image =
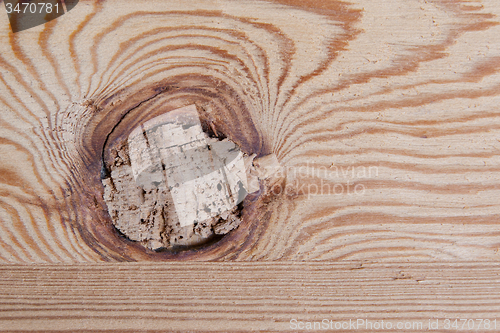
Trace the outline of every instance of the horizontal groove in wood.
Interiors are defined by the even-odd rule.
[[[425,263],[301,262],[186,263],[175,262],[162,264],[9,265],[0,266],[0,330],[49,331],[54,330],[69,331],[77,327],[90,330],[108,330],[219,331],[235,332],[242,331],[290,331],[290,320],[317,321],[324,319],[338,321],[361,318],[370,320],[403,321],[426,321],[430,319],[461,318],[483,318],[495,319],[500,313],[500,266],[496,263],[453,262],[445,263]]]

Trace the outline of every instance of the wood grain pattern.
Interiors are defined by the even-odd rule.
[[[14,263],[63,263],[148,260],[342,260],[497,260],[500,241],[499,168],[500,37],[497,0],[471,1],[424,0],[354,1],[189,1],[108,1],[81,1],[75,9],[56,20],[16,34],[10,33],[6,14],[0,17],[0,261]],[[100,177],[103,149],[127,135],[134,126],[163,112],[195,102],[205,118],[249,153],[275,153],[286,170],[302,171],[288,181],[295,191],[273,196],[256,196],[245,201],[245,221],[237,231],[205,249],[180,253],[151,253],[122,238],[112,227],[102,197]],[[313,194],[320,187],[344,192]],[[357,174],[363,170],[377,170],[367,176]],[[357,185],[358,194],[345,191]]]
[[[385,332],[427,332],[428,322],[438,320],[440,325],[434,332],[496,332],[493,328],[470,330],[444,329],[444,320],[458,318],[494,320],[499,313],[500,303],[498,279],[500,268],[497,264],[478,263],[416,264],[372,264],[360,262],[340,263],[302,263],[298,262],[252,263],[227,263],[105,264],[81,265],[42,265],[35,267],[12,265],[0,267],[0,331],[102,331],[125,332],[150,331],[173,332],[244,332],[257,331],[261,332],[292,331],[290,324],[291,319],[306,322],[329,320],[340,322],[360,319],[381,323],[421,323],[424,329],[388,330],[361,327],[355,330],[332,330],[328,331]]]

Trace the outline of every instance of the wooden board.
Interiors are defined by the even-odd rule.
[[[498,332],[500,323],[498,319],[500,296],[498,281],[500,267],[495,264],[468,263],[428,264],[370,264],[359,262],[342,263],[308,262],[282,262],[266,263],[253,262],[249,263],[192,263],[71,265],[61,266],[47,265],[34,267],[24,266],[9,266],[1,268],[0,300],[2,304],[0,324],[3,331],[103,331],[126,332],[149,331],[174,332],[245,332],[306,331],[297,329],[310,323],[328,321],[329,331],[391,332]],[[458,319],[459,329],[452,328],[454,319]],[[490,320],[490,330],[480,319]],[[318,327],[313,331],[327,331],[326,326]],[[344,325],[344,330],[334,325]]]
[[[332,312],[340,319],[364,313],[391,314],[388,318],[445,317],[452,314],[492,319],[498,312],[497,265],[500,240],[500,108],[500,7],[496,0],[465,0],[237,1],[83,0],[70,12],[46,24],[12,34],[6,15],[0,13],[0,261],[3,266],[1,330],[69,330],[78,325],[90,330],[137,328],[136,317],[145,329],[169,327],[172,331],[216,330],[218,323],[228,331],[285,330],[292,314],[310,321]],[[176,253],[148,251],[123,237],[113,227],[102,196],[102,160],[108,148],[126,137],[136,126],[167,111],[195,103],[204,122],[236,142],[245,153],[261,156],[274,153],[286,172],[286,182],[245,200],[241,227],[212,245]],[[408,262],[404,270],[417,270],[410,276],[431,275],[436,283],[432,288],[412,279],[390,279],[398,274],[395,262]],[[186,286],[186,303],[176,303],[156,292],[165,279],[179,292]],[[343,296],[350,308],[319,297],[346,283],[350,288]],[[206,289],[202,303],[195,300],[201,289],[186,282],[204,286],[214,280],[227,281],[232,298],[223,289]],[[232,262],[216,264],[186,263],[105,265],[101,262],[127,262],[208,261]],[[202,309],[207,304],[207,310],[192,321],[172,310],[175,304],[190,312]],[[247,276],[250,281],[263,280],[249,289],[235,280]],[[104,297],[115,287],[122,293],[115,300]],[[368,270],[350,270],[360,262],[372,264]],[[69,293],[76,277],[82,287],[74,294]],[[383,302],[372,306],[372,287]],[[109,309],[106,320],[92,317]],[[299,296],[305,285],[310,293],[305,299]],[[161,309],[162,320],[152,310],[157,304]],[[127,283],[132,283],[133,292],[125,296]],[[227,277],[233,266],[239,277]],[[303,283],[302,287],[291,280],[294,275]],[[75,299],[63,299],[59,289]],[[185,276],[197,276],[199,283]]]

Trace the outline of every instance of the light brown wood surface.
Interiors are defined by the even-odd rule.
[[[478,328],[479,319],[494,320],[498,315],[500,305],[499,288],[490,283],[499,279],[500,267],[495,264],[474,263],[422,264],[369,264],[360,262],[338,263],[313,262],[234,263],[175,263],[153,264],[46,265],[36,267],[22,266],[7,266],[1,268],[0,300],[2,304],[0,325],[2,330],[45,331],[94,331],[135,332],[141,330],[168,332],[244,332],[305,331],[292,329],[291,320],[295,319],[304,323],[324,320],[333,321],[333,332],[499,332],[492,325],[489,330]],[[446,329],[446,320],[474,319],[476,329]],[[366,320],[354,329],[335,329],[335,323],[357,322]],[[366,322],[383,324],[385,328],[390,322],[395,329],[370,329]],[[429,330],[429,320],[434,323],[438,320],[439,328]],[[398,322],[409,326],[405,329],[397,329]]]
[[[470,0],[234,1],[82,0],[72,11],[46,24],[13,34],[5,14],[0,14],[0,245],[2,314],[0,329],[72,330],[77,324],[89,330],[135,328],[179,330],[287,330],[292,314],[310,321],[331,313],[337,318],[351,318],[365,312],[374,318],[432,318],[463,315],[488,318],[498,314],[498,280],[500,196],[500,6],[496,0]],[[102,195],[101,168],[107,149],[127,136],[134,127],[162,113],[194,103],[203,111],[202,118],[237,143],[246,154],[275,154],[288,175],[281,194],[264,193],[246,198],[241,227],[216,243],[200,249],[176,253],[148,251],[120,236],[112,226]],[[119,261],[231,261],[227,263],[109,264]],[[413,278],[394,279],[399,269],[395,262],[410,262],[404,267]],[[367,270],[350,270],[360,262],[372,264]],[[432,284],[424,285],[428,273]]]
[[[274,153],[290,175],[287,193],[262,203],[247,202],[247,224],[214,247],[183,255],[184,259],[293,260],[332,260],[349,259],[390,260],[408,258],[414,260],[497,260],[500,240],[499,206],[499,47],[498,4],[494,1],[408,1],[310,2],[296,1],[270,2],[198,1],[187,4],[167,1],[82,1],[76,9],[47,24],[14,34],[10,32],[6,15],[1,17],[0,137],[1,143],[0,259],[5,262],[90,262],[106,260],[162,260],[179,257],[149,253],[121,239],[111,226],[99,179],[103,147],[126,136],[137,124],[176,107],[192,103],[205,107],[211,121],[249,153]]]

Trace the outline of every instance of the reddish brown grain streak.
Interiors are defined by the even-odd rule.
[[[80,67],[79,59],[78,59],[75,47],[75,40],[77,36],[81,34],[86,27],[97,14],[102,7],[102,1],[88,1],[93,5],[94,11],[86,16],[85,18],[75,29],[69,36],[69,50],[72,60],[78,79],[78,86],[81,92],[81,83],[79,79],[82,73]]]
[[[11,47],[12,51],[16,57],[18,59],[28,68],[27,71],[37,79],[36,81],[41,83],[43,82],[38,72],[35,68],[32,61],[28,58],[24,56],[20,46],[18,44],[17,40],[17,36],[15,33],[9,32],[9,44]],[[44,113],[46,114],[49,127],[52,127],[49,109],[51,108],[46,104],[35,90],[31,89],[32,86],[25,81],[17,70],[15,71],[13,67],[9,65],[13,75],[14,75],[20,84],[24,86],[24,87],[37,102],[41,106]],[[52,93],[46,86],[42,85],[42,89],[49,95],[51,100],[56,102],[57,108],[59,108],[55,97]],[[39,122],[40,126],[42,124]]]
[[[415,250],[414,248],[410,247],[372,247],[368,249],[362,249],[351,251],[347,254],[341,255],[336,257],[335,260],[349,260],[350,257],[354,257],[356,254],[360,254],[373,252],[375,251],[377,252],[388,253],[399,251],[406,251],[410,253]],[[459,257],[448,252],[444,251],[438,251],[438,252],[446,254],[451,257],[458,259],[459,259]],[[411,310],[412,312],[415,310]]]
[[[349,147],[349,150],[335,150],[331,149],[329,150],[311,149],[304,153],[293,156],[295,158],[299,156],[302,157],[308,157],[327,156],[332,157],[342,155],[350,155],[354,154],[359,155],[377,153],[390,154],[394,155],[411,157],[415,158],[436,159],[454,157],[486,158],[498,156],[498,153],[493,152],[477,153],[469,153],[439,154],[430,155],[414,152],[408,152],[408,150],[388,148],[365,148]],[[371,163],[367,161],[364,165]]]
[[[32,91],[28,87],[27,83],[23,80],[21,76],[17,70],[3,59],[0,54],[0,63],[3,67],[7,69],[9,73],[15,77],[20,85],[22,85],[32,96]],[[37,118],[35,114],[29,110],[10,86],[7,82],[2,75],[0,79],[16,102],[23,106],[25,111],[30,116],[35,119]],[[2,98],[2,102],[6,105],[12,110],[18,109],[13,107]],[[24,122],[29,123],[23,115],[18,113],[18,115]],[[38,126],[42,127],[41,121],[38,121]],[[40,102],[40,98],[34,98],[39,102]]]
[[[397,75],[403,75],[416,70],[421,62],[427,62],[445,57],[447,55],[443,52],[448,47],[452,45],[456,39],[464,33],[470,31],[485,30],[500,23],[496,22],[487,22],[481,25],[470,25],[465,28],[460,28],[455,32],[451,32],[446,40],[442,44],[417,47],[412,52],[416,55],[400,57],[399,60],[393,60],[397,65],[389,68],[361,74],[347,80],[343,80],[334,88],[330,88],[318,91],[310,95],[306,98],[300,101],[294,108],[298,110],[311,99],[324,95],[328,95],[335,92],[345,89],[353,85],[366,83],[375,78],[384,78]],[[281,137],[281,131],[289,132],[289,128],[281,128],[277,136]],[[493,18],[489,15],[479,14],[487,19]],[[286,141],[287,135],[278,142],[282,147],[281,141]]]
[[[286,198],[280,198],[280,205],[278,206],[279,210],[276,211],[281,213],[285,209],[288,211],[284,219],[281,220],[287,221],[293,217],[289,214],[295,209],[295,197],[294,196]],[[246,254],[246,258],[253,260],[268,260],[268,254],[258,250],[258,248],[262,246],[262,241],[258,242],[251,247]],[[266,230],[272,230],[277,227],[277,223],[271,219],[272,213],[270,210],[269,214],[261,220],[266,221],[266,227],[265,225]],[[266,238],[266,234],[261,234],[258,239],[260,240]],[[256,254],[252,254],[252,252],[256,252]],[[291,200],[285,200],[287,199],[293,199]]]
[[[164,32],[179,31],[193,29],[197,29],[201,31],[222,32],[237,39],[246,42],[251,42],[244,33],[232,30],[223,29],[219,29],[209,28],[201,26],[183,26],[182,29],[176,28],[158,28],[148,32],[144,33],[132,38],[127,41],[126,45],[121,44],[119,49],[110,61],[110,63],[115,63],[118,58],[128,49],[132,48],[131,45],[136,43],[145,37],[156,36],[160,33]],[[204,35],[184,34],[170,37],[168,38],[191,37],[204,37]],[[144,47],[158,43],[158,39],[147,43],[140,47]],[[253,46],[259,50],[259,55],[263,56],[264,50],[253,43]],[[247,72],[252,78],[252,82],[259,82],[256,78],[251,75],[251,72]],[[124,57],[123,62],[130,59],[130,56],[129,56],[125,58]],[[267,64],[264,69],[264,72],[268,72]],[[246,53],[249,60],[251,58],[250,54]],[[211,39],[216,37],[210,36]],[[116,76],[120,76],[119,72]],[[121,73],[122,73],[126,70],[124,69]],[[131,66],[130,64],[127,68]],[[224,40],[219,38],[217,39]]]
[[[329,218],[330,222],[320,222],[328,224],[335,220],[334,227],[351,226],[355,226],[402,223],[411,225],[426,224],[442,224],[493,225],[497,225],[500,218],[500,214],[485,216],[463,216],[441,217],[423,217],[415,216],[409,217],[378,213],[351,213],[340,216],[333,216],[336,212],[345,208],[354,207],[354,205],[345,205],[341,206],[336,206],[322,209],[310,214],[304,214],[302,218],[306,221],[324,220]],[[376,202],[369,206],[387,205],[387,202]],[[392,206],[404,206],[396,203]],[[304,229],[308,230],[306,226]]]
[[[463,83],[479,83],[483,79],[496,73],[500,70],[500,57],[491,57],[487,60],[477,62],[473,69],[467,72],[459,74],[462,79],[447,80],[437,79],[433,79],[425,81],[420,83],[409,85],[402,85],[392,88],[387,87],[379,91],[367,96],[375,96],[387,94],[391,93],[397,90],[404,90],[428,85],[433,84],[439,84],[446,85],[444,84]],[[345,101],[359,100],[359,98],[354,99],[349,99]]]
[[[441,244],[453,245],[457,241],[442,239],[441,234],[435,234],[431,238],[429,234],[423,234],[419,233],[419,237],[417,237],[398,235],[391,237],[385,236],[377,236],[377,241],[383,242],[385,241],[404,240],[408,240],[408,242],[415,241],[422,243],[436,244],[438,246]],[[303,236],[302,232],[299,237],[296,238],[297,241],[311,242],[311,239],[322,239],[319,241],[315,242],[315,246],[319,246],[329,244],[334,244],[333,241],[337,241],[346,236],[352,236],[353,233],[349,234],[340,233],[324,238],[319,238],[318,235]],[[365,239],[367,240],[356,241],[341,245],[333,246],[329,246],[328,251],[332,253],[340,249],[344,249],[346,247],[355,247],[358,245],[369,245],[374,240],[370,239]],[[354,233],[356,236],[363,235],[370,235],[375,236],[378,234],[384,234],[385,230],[367,230],[363,231],[357,231]],[[490,248],[490,246],[468,245],[461,245],[463,246],[479,248]],[[461,238],[465,236],[464,234],[460,234]],[[486,232],[483,236],[489,236]],[[397,249],[394,246],[389,248]],[[412,246],[407,247],[412,249]],[[321,254],[317,256],[324,255]]]
[[[94,45],[98,45],[101,39],[121,25],[126,21],[132,18],[138,17],[142,17],[146,15],[163,15],[167,14],[172,15],[185,15],[194,16],[217,17],[221,17],[228,18],[233,20],[250,24],[259,27],[266,27],[266,31],[271,31],[280,39],[285,39],[285,45],[294,44],[289,39],[285,37],[283,33],[278,29],[269,24],[262,23],[258,23],[239,17],[231,16],[220,12],[212,11],[195,10],[193,11],[170,11],[165,13],[151,12],[145,12],[129,14],[122,17],[118,20],[114,22],[106,29],[94,37]],[[95,48],[91,50],[92,57],[93,71],[92,76],[96,74],[96,69],[97,57]],[[287,54],[283,54],[283,59],[287,60],[287,64],[283,78],[277,81],[283,80],[288,70],[289,64],[287,59],[291,58]],[[266,80],[268,83],[267,72],[266,74]]]
[[[336,260],[344,260],[350,257],[353,257],[357,254],[367,252],[384,252],[388,254],[392,252],[401,251],[407,251],[409,252],[414,251],[414,246],[408,245],[410,246],[389,246],[385,247],[381,246],[371,246],[368,248],[363,248],[359,250],[349,251],[349,253],[344,255],[336,256]],[[438,245],[442,244],[449,245],[454,243],[451,241],[445,241],[441,239],[437,238],[432,240],[424,239],[418,239],[411,237],[406,237],[399,236],[395,237],[379,237],[376,239],[382,242],[384,241],[405,240],[410,241],[418,240],[421,244],[426,242]],[[372,243],[372,240],[368,239],[369,240],[350,242],[342,246],[338,246],[330,247],[327,252],[322,253],[310,258],[310,260],[317,260],[324,256],[333,253],[342,248],[351,247],[355,248],[360,245],[366,245]],[[321,242],[317,242],[315,246],[320,246],[328,243],[328,239],[326,239]],[[440,250],[436,252],[444,253],[451,256],[457,257],[445,250]]]
[[[362,123],[360,122],[381,124],[411,126],[413,127],[414,136],[421,137],[424,133],[427,137],[426,138],[438,137],[438,135],[432,136],[427,128],[422,128],[423,125],[429,126],[445,124],[465,123],[478,120],[499,118],[499,114],[495,112],[488,112],[490,113],[473,114],[470,116],[465,117],[451,118],[451,123],[449,119],[435,120],[425,120],[411,121],[411,122],[403,120],[399,121],[383,121],[372,119],[364,119],[360,121],[352,122],[338,122],[335,127],[329,129],[329,131],[341,131],[346,125],[351,124]],[[324,114],[316,116],[313,114],[320,108],[316,108],[310,112],[312,115],[305,119],[301,116],[301,121],[291,129],[296,132],[300,128],[305,128],[304,123],[322,123],[327,118]],[[310,131],[309,133],[324,133],[325,130]],[[330,116],[337,111],[331,111],[328,115]],[[484,128],[485,132],[489,130],[489,128]],[[349,138],[350,137],[347,133],[345,137]],[[406,134],[406,132],[401,132],[402,134]],[[292,124],[296,121],[294,121],[289,124]],[[479,129],[479,126],[474,126]],[[383,132],[382,128],[380,131]],[[357,131],[362,133],[361,131]]]
[[[5,127],[11,129],[16,132],[27,141],[34,146],[32,138],[24,133],[19,133],[18,129],[14,129],[10,125],[3,122]],[[7,83],[1,78],[7,88],[11,93],[14,98],[19,104],[24,105]],[[45,185],[45,190],[49,193],[53,193],[45,184],[42,180],[38,172],[36,172],[36,176],[40,183]],[[31,165],[36,165],[33,158],[31,157],[31,153],[22,146],[22,150],[25,151],[28,156],[30,156]],[[20,84],[26,87],[22,79],[19,74],[13,74],[18,80]],[[23,110],[27,111],[30,116],[36,119],[37,118],[26,106]],[[10,70],[14,71],[13,67],[6,63],[0,59],[0,62],[4,62],[4,65]],[[13,144],[12,140],[0,139],[0,143],[8,142]],[[26,122],[29,122],[18,112],[15,114]],[[7,102],[2,99],[2,102],[13,110],[16,108],[12,108]],[[42,131],[43,134],[44,144],[47,142],[45,132]],[[43,127],[40,121],[37,122],[41,129]],[[17,149],[21,147],[20,145],[16,145]],[[39,97],[34,98],[39,100]],[[29,91],[31,89],[25,88]],[[48,119],[48,120],[50,124],[50,119]],[[53,138],[52,133],[51,136]]]
[[[178,50],[193,48],[193,44],[189,44],[170,46],[165,46],[150,52],[140,57],[135,59],[135,63],[128,65],[123,68],[122,73],[126,71],[129,68],[144,60],[150,59],[159,52],[163,53],[164,52]],[[246,69],[246,74],[251,75],[251,74],[244,62],[239,59],[238,57],[230,55],[227,51],[222,50],[218,50],[217,48],[209,46],[205,46],[197,45],[196,49],[209,51],[221,56],[222,58],[226,58],[230,59],[239,64]],[[167,58],[160,59],[156,59],[159,61],[167,59]],[[162,72],[165,69],[161,69]],[[255,81],[252,83],[256,83]]]
[[[57,20],[53,20],[44,24],[44,30],[40,33],[38,43],[40,46],[42,53],[45,57],[50,63],[57,79],[59,86],[63,88],[67,97],[71,96],[71,94],[68,87],[63,80],[63,76],[59,67],[56,61],[51,52],[48,52],[49,47],[48,40],[52,34],[53,30],[56,25]],[[60,106],[55,97],[53,99],[58,110]],[[57,121],[54,126],[54,128],[57,128]],[[57,145],[59,144],[58,140],[55,140]]]
[[[315,191],[321,190],[324,185],[330,190],[331,186],[339,184],[342,185],[350,185],[349,189],[353,191],[356,185],[360,184],[363,185],[366,190],[372,190],[388,188],[397,189],[406,189],[416,191],[422,191],[429,192],[433,194],[469,194],[478,192],[498,189],[499,185],[497,184],[493,184],[489,185],[470,182],[466,185],[453,184],[435,185],[428,184],[412,181],[414,182],[391,180],[384,180],[362,179],[357,178],[351,179],[334,180],[322,179],[317,177],[298,178],[298,185],[301,190],[296,194],[305,196],[310,195],[309,191],[311,185],[316,185]],[[320,194],[327,195],[337,195],[334,188],[332,188],[331,192]],[[492,205],[481,205],[476,207],[489,207]]]
[[[341,26],[346,33],[344,33],[331,41],[328,47],[329,53],[325,60],[320,64],[310,74],[303,76],[295,83],[281,107],[285,108],[292,98],[298,87],[325,72],[333,64],[337,57],[339,52],[345,51],[350,41],[354,40],[362,31],[354,27],[360,20],[362,15],[360,10],[355,10],[349,9],[349,6],[343,3],[336,3],[325,11],[319,11],[310,6],[309,1],[305,4],[294,1],[284,0],[276,0],[277,2],[286,3],[292,3],[296,6],[302,7],[322,15],[326,15],[338,24],[339,21],[342,22]],[[332,8],[336,8],[336,10],[332,10]]]
[[[316,139],[317,138],[321,141],[330,141],[346,139],[351,139],[359,135],[370,135],[386,133],[391,134],[400,134],[404,136],[410,136],[416,138],[422,138],[422,135],[425,135],[427,139],[437,138],[447,136],[465,134],[469,134],[486,133],[492,130],[500,129],[500,125],[478,126],[468,126],[462,129],[451,128],[449,129],[436,129],[434,130],[426,128],[417,128],[413,127],[409,124],[407,130],[401,130],[385,128],[371,128],[368,126],[354,130],[350,130],[344,134],[328,134],[333,130],[327,130],[321,129],[304,132],[310,138]],[[340,129],[334,129],[333,131],[342,131],[344,126],[351,124],[356,124],[363,123],[366,121],[360,121],[356,122],[349,122],[339,125]],[[379,122],[383,124],[385,122]]]
[[[476,99],[482,97],[497,96],[500,90],[500,86],[495,86],[490,89],[478,89],[475,91],[465,90],[457,92],[440,94],[424,94],[426,95],[395,101],[388,101],[378,102],[368,106],[348,107],[330,110],[333,113],[337,111],[374,112],[381,111],[387,109],[409,107],[416,107],[445,100],[449,100],[457,98]],[[292,144],[286,145],[287,139],[301,128],[306,125],[302,123],[293,127],[293,131],[286,135],[283,139],[278,152],[281,155],[286,155],[293,149],[298,147],[301,143],[299,142],[293,145]],[[327,139],[316,138],[314,139],[320,142],[328,141]]]
[[[437,166],[430,164],[427,165],[411,163],[372,160],[368,161],[345,164],[337,163],[332,166],[332,163],[324,163],[316,162],[307,164],[295,164],[290,168],[296,170],[300,175],[302,168],[310,167],[315,170],[322,170],[328,174],[342,174],[342,169],[350,175],[353,169],[355,170],[360,167],[383,167],[395,170],[404,170],[408,172],[416,172],[422,174],[440,174],[444,175],[453,174],[460,174],[466,172],[476,172],[487,173],[500,172],[500,167],[493,166],[459,165],[448,165],[444,167],[441,165]]]
[[[31,237],[28,236],[28,233],[24,225],[21,220],[20,216],[16,209],[11,205],[4,202],[0,199],[2,209],[10,213],[12,220],[13,228],[18,232],[19,232],[22,237],[25,241],[30,239]],[[22,248],[22,252],[25,257],[33,259],[31,254],[29,254],[26,248],[18,241],[18,237],[11,232],[8,228],[4,228],[9,238],[14,245],[18,248]],[[31,241],[31,245],[35,244]],[[34,248],[31,246],[29,247],[32,249]],[[39,253],[41,251],[35,251]],[[18,256],[13,254],[15,256],[19,258]]]
[[[33,174],[39,183],[46,192],[51,194],[55,202],[57,200],[53,190],[43,181],[41,176],[36,167],[36,164],[33,155],[24,147],[10,140],[4,138],[0,138],[0,144],[15,146],[17,151],[23,152],[32,166]],[[25,183],[22,176],[16,177],[17,182],[21,179],[21,186],[10,184],[8,185],[21,187],[25,193],[26,193],[32,198],[23,204],[28,204],[35,205],[41,208],[43,212],[43,217],[48,221],[50,216],[49,209],[49,204],[41,200],[33,189],[32,184]],[[53,251],[47,241],[42,237],[42,242],[51,252]],[[70,256],[69,250],[62,247],[58,242],[57,247]],[[50,233],[54,234],[54,227],[49,223],[47,227]],[[36,223],[32,223],[33,228],[41,235],[39,227]],[[35,220],[30,212],[31,222]],[[23,203],[23,199],[18,198],[19,203]],[[58,256],[54,251],[53,253],[56,257]],[[24,229],[26,232],[23,234],[27,235],[27,231]]]
[[[348,232],[336,231],[335,234],[327,237],[320,237],[325,233],[325,229],[334,229],[336,227],[340,229],[336,224],[334,228],[330,227],[332,223],[337,221],[330,221],[326,222],[322,222],[302,228],[300,233],[296,240],[310,241],[308,238],[315,239],[321,239],[321,244],[332,244],[332,241],[341,240],[342,238],[346,238],[353,235],[369,235],[382,234],[388,230],[370,229],[369,228],[356,230],[355,232]],[[427,237],[432,236],[434,241],[438,242],[445,242],[439,237],[442,237],[442,233],[420,232],[418,236],[422,238],[426,236],[425,241],[428,241]],[[485,232],[481,233],[460,233],[460,237],[475,237],[479,236],[490,237],[494,237],[500,235],[500,233],[490,233]],[[401,236],[390,237],[386,237],[387,240],[401,239]],[[341,246],[337,246],[336,249],[339,249],[345,247],[345,245]],[[450,244],[453,244],[453,241],[445,241]],[[375,221],[369,225],[376,225]],[[419,238],[413,237],[412,240],[416,240]],[[349,246],[355,243],[348,243]],[[409,235],[409,232],[404,233]],[[302,236],[305,234],[309,236]],[[381,238],[377,238],[379,241]],[[481,246],[487,248],[487,246]]]

